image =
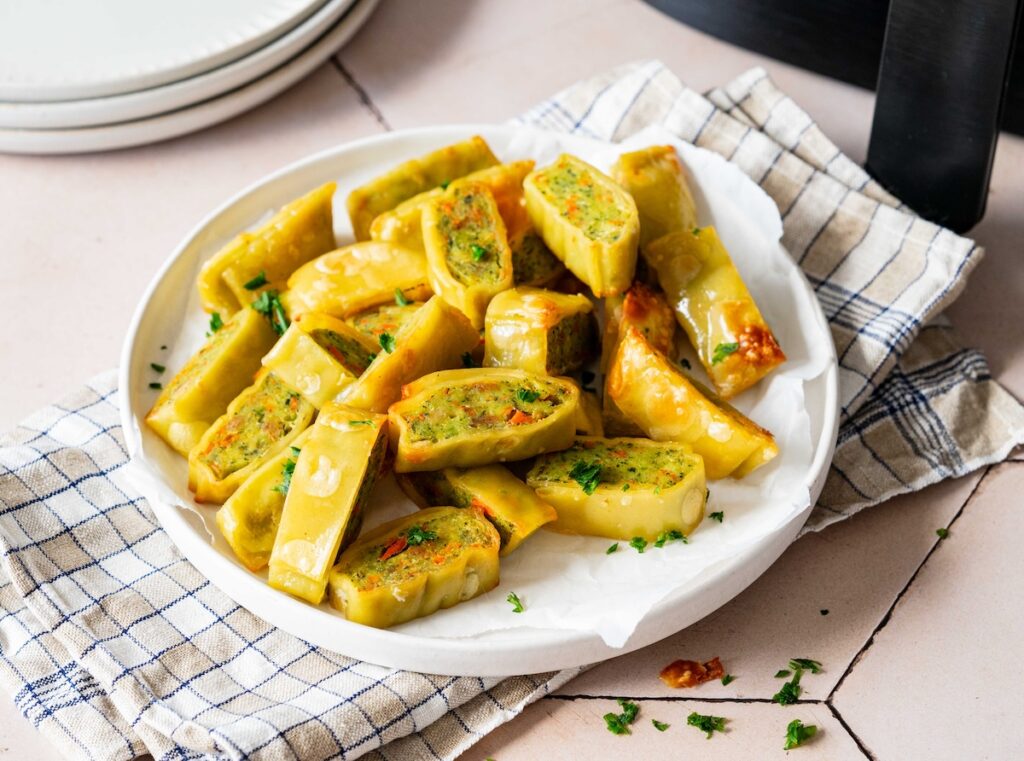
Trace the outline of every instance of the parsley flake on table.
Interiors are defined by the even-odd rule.
[[[634,723],[639,711],[639,704],[620,698],[616,701],[622,709],[621,714],[608,713],[603,716],[608,730],[614,734],[620,735],[631,734],[629,727],[630,724]]]
[[[714,349],[712,357],[712,365],[715,365],[723,361],[729,356],[739,350],[739,344],[735,342],[728,342],[726,343],[719,343]]]
[[[411,303],[409,299],[406,298],[401,289],[396,287],[394,291],[394,298],[396,305],[401,306],[407,306]]]
[[[462,364],[464,368],[473,368],[477,366],[477,365],[470,352],[464,352],[461,356]]]
[[[595,462],[588,463],[583,461],[577,461],[569,473],[569,477],[576,481],[587,495],[593,494],[600,482],[601,466]]]
[[[655,719],[652,719],[652,724],[658,731],[663,732],[667,730],[671,726],[667,723],[661,722]]]
[[[265,272],[261,270],[257,275],[243,285],[244,289],[252,291],[255,290],[267,284],[268,282]]]
[[[157,373],[162,373],[166,371],[166,366],[156,363],[150,363],[150,367]]]
[[[609,555],[614,553],[618,550],[619,546],[618,541],[609,546],[605,553]]]
[[[727,674],[722,677],[721,682],[724,687],[733,681],[737,678],[730,674]]]
[[[380,334],[379,339],[380,346],[388,353],[393,353],[395,349],[395,338],[389,333],[385,332]]]
[[[438,535],[432,531],[422,529],[422,527],[416,525],[407,530],[406,539],[409,546],[416,546],[430,540],[438,539]]]
[[[790,705],[797,702],[802,691],[799,684],[803,671],[797,670],[790,681],[784,683],[778,692],[772,697],[772,701],[781,705]]]
[[[487,253],[487,250],[483,247],[474,243],[471,247],[471,252],[473,260],[478,262],[483,260]]]
[[[267,318],[275,332],[280,336],[284,334],[290,323],[283,307],[279,299],[278,291],[271,289],[260,293],[259,297],[251,303],[252,308]]]
[[[687,724],[697,728],[701,731],[706,733],[707,739],[710,739],[715,731],[724,732],[726,718],[709,715],[703,715],[693,711],[687,718]]]
[[[513,607],[512,613],[520,613],[524,611],[524,607],[518,595],[514,592],[510,592],[506,599]]]
[[[525,403],[532,403],[537,401],[540,397],[540,392],[538,391],[525,388],[518,388],[516,396],[519,401]]]
[[[157,382],[153,382],[148,384],[150,389],[158,390],[162,390],[163,387],[161,383]]]
[[[785,669],[781,669],[775,673],[774,678],[786,678],[791,675],[791,671]]]
[[[638,554],[643,554],[643,553],[648,545],[648,541],[641,537],[637,536],[632,538],[629,542],[629,546],[637,550]]]
[[[804,670],[809,671],[813,674],[821,673],[822,670],[821,663],[813,659],[801,658],[794,658],[789,661],[789,668],[795,671]]]
[[[949,535],[948,529],[944,528],[938,528],[935,533],[941,539],[946,539]]]
[[[209,330],[207,334],[209,336],[218,331],[223,327],[223,322],[219,312],[216,311],[211,314],[209,322]]]
[[[661,548],[669,541],[682,541],[684,544],[688,542],[687,537],[681,532],[675,529],[664,532],[661,532],[657,537],[654,543],[654,547]]]
[[[718,522],[722,524],[724,517],[724,511],[717,511],[709,514],[709,518]]]
[[[786,739],[784,746],[784,750],[789,750],[798,747],[817,733],[817,725],[804,725],[801,720],[795,718],[787,727]]]

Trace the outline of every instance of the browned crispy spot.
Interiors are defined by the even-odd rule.
[[[785,361],[786,357],[771,331],[765,327],[758,325],[747,325],[739,336],[739,349],[736,355],[743,358],[745,362],[753,366],[773,366]]]
[[[698,661],[686,660],[677,660],[664,667],[660,674],[661,680],[667,685],[674,688],[693,687],[708,681],[722,678],[725,672],[718,656],[702,664]]]

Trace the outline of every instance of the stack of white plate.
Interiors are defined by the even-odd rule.
[[[77,153],[128,147],[175,137],[220,122],[273,97],[320,66],[355,34],[380,0],[72,0],[3,0],[0,4],[0,151],[23,153]]]

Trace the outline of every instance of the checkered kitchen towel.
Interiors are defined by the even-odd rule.
[[[440,677],[381,668],[325,652],[271,627],[218,593],[174,548],[146,505],[123,481],[124,456],[113,373],[33,416],[0,442],[0,676],[21,711],[67,756],[123,760],[148,751],[158,758],[318,758],[450,759],[536,698],[572,679],[573,671],[502,680]],[[736,162],[769,192],[784,212],[786,245],[810,277],[830,320],[841,359],[843,425],[833,470],[811,525],[818,528],[886,498],[1003,458],[1024,435],[1024,410],[990,378],[983,357],[961,347],[937,314],[955,297],[981,253],[971,242],[917,218],[880,189],[826,140],[807,116],[756,70],[704,98],[686,87],[659,63],[633,64],[571,88],[530,112],[522,121],[616,140],[655,122]]]

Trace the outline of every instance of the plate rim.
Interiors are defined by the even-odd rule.
[[[828,342],[829,365],[822,374],[825,382],[825,417],[805,483],[810,493],[810,504],[757,544],[714,566],[700,582],[665,596],[650,609],[621,649],[607,646],[596,633],[569,629],[512,629],[470,638],[429,638],[432,649],[447,656],[465,656],[467,651],[475,648],[477,665],[469,669],[460,668],[455,661],[431,659],[431,672],[444,674],[500,677],[578,667],[595,659],[572,659],[582,646],[602,651],[598,661],[632,652],[668,635],[643,637],[643,631],[658,622],[668,622],[675,632],[709,614],[744,590],[779,557],[806,522],[822,489],[836,444],[839,423],[838,362],[833,341]],[[132,316],[122,348],[118,378],[120,418],[129,458],[141,449],[141,439],[129,401],[135,340],[148,305],[163,279],[188,248],[215,219],[267,185],[342,153],[358,152],[386,143],[418,138],[445,140],[497,131],[553,132],[529,125],[468,123],[427,126],[381,133],[341,143],[291,163],[252,182],[205,215],[182,239],[148,284]],[[290,628],[289,610],[308,611],[311,606],[280,592],[280,606],[270,615],[252,610],[247,601],[262,597],[267,590],[264,584],[242,584],[240,589],[225,590],[205,568],[214,568],[236,577],[256,578],[249,572],[199,538],[186,517],[187,509],[161,502],[149,506],[181,553],[224,594],[257,616],[307,642],[307,635]],[[392,630],[371,629],[338,618],[338,625],[359,626],[362,634],[376,642],[372,652],[400,652],[422,642],[425,637]],[[800,283],[814,304],[814,317],[823,333],[830,335],[827,321],[807,277],[794,260]],[[533,667],[511,671],[494,665],[496,648],[506,657],[532,656]],[[530,632],[544,631],[550,640],[548,658],[536,657]],[[723,597],[716,593],[728,575],[743,575],[742,586]],[[388,667],[418,671],[414,657],[387,658]],[[703,599],[705,604],[689,606],[684,616],[672,615],[681,597]],[[581,141],[609,143],[584,136],[553,133]],[[336,646],[317,640],[313,644],[345,655]],[[183,544],[199,553],[201,564],[182,548]],[[363,654],[354,658],[381,663]],[[679,618],[688,619],[686,624],[674,626]],[[695,606],[700,612],[695,618],[690,614]]]

